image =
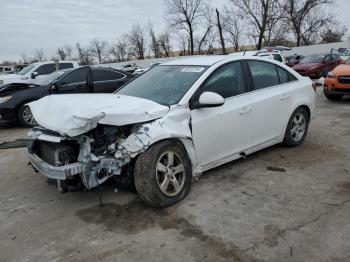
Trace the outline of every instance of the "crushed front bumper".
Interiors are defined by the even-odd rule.
[[[86,172],[86,165],[82,163],[78,163],[80,162],[70,164],[63,166],[53,166],[45,162],[37,155],[33,153],[29,153],[29,160],[31,164],[38,172],[42,174],[48,178],[58,180],[66,180],[76,175],[83,174]]]

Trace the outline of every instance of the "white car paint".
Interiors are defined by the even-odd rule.
[[[96,127],[97,123],[112,125],[135,124],[135,129],[125,140],[121,142],[115,155],[116,159],[129,159],[135,157],[157,142],[165,139],[174,138],[179,139],[183,144],[192,162],[193,174],[195,176],[207,170],[269,146],[282,142],[289,118],[298,107],[305,106],[310,110],[311,119],[314,113],[316,96],[310,79],[303,77],[282,63],[257,57],[247,56],[203,56],[193,58],[181,59],[165,63],[159,66],[177,65],[182,66],[208,66],[207,70],[202,74],[177,104],[167,107],[142,99],[121,96],[117,94],[100,95],[87,95],[57,96],[47,97],[29,104],[35,119],[45,128],[58,131],[62,135],[72,136],[82,134]],[[227,98],[222,106],[190,110],[190,99],[198,89],[214,71],[225,64],[238,61],[250,61],[248,60],[262,61],[277,65],[285,70],[295,77],[295,81],[241,94],[233,97]],[[39,134],[32,134],[33,139],[37,138]]]
[[[259,57],[278,61],[279,60],[275,59],[275,56],[279,56],[278,57],[280,61],[279,62],[285,63],[285,60],[283,56],[282,55],[281,51],[275,50],[270,51],[264,50],[260,50],[258,51],[245,51],[237,52],[229,54],[231,56],[257,56]]]
[[[26,83],[34,81],[31,78],[31,74],[35,72],[43,65],[51,64],[55,64],[57,62],[53,61],[49,61],[47,62],[39,62],[28,65],[29,66],[33,68],[24,74],[21,74],[22,70],[16,74],[2,75],[0,75],[0,85],[4,84],[15,83]],[[74,66],[72,67],[75,68],[79,66],[77,62],[75,61],[60,61],[57,63],[70,63]],[[40,75],[39,75],[35,78],[39,78],[42,76]]]

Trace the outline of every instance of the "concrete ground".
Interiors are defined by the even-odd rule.
[[[160,210],[145,207],[133,193],[122,191],[116,192],[112,183],[92,192],[59,193],[54,186],[47,184],[45,178],[34,172],[28,164],[25,148],[0,150],[0,261],[209,261],[350,261],[350,99],[339,102],[330,102],[319,92],[318,98],[317,117],[312,123],[305,143],[297,148],[287,148],[275,146],[252,155],[243,160],[233,162],[206,173],[194,184],[191,192],[187,198],[175,206]],[[27,130],[1,128],[0,133],[0,142],[25,137]],[[98,202],[101,195],[103,207]]]

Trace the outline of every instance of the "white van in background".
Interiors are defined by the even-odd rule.
[[[78,62],[74,61],[59,61],[58,64],[58,68],[56,68],[56,62],[54,61],[50,61],[46,62],[41,62],[33,63],[27,66],[17,73],[16,74],[0,75],[0,85],[5,84],[11,83],[26,82],[30,82],[31,80],[41,76],[49,74],[57,70],[59,70],[78,67]]]

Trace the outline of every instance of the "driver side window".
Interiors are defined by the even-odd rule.
[[[225,98],[233,97],[234,96],[245,93],[245,86],[242,67],[240,62],[236,62],[228,64],[223,66],[213,73],[204,84],[202,87],[202,92],[213,92],[218,94]]]
[[[87,67],[79,69],[73,71],[67,75],[61,80],[60,85],[65,85],[70,84],[87,82],[88,78],[89,68]]]

